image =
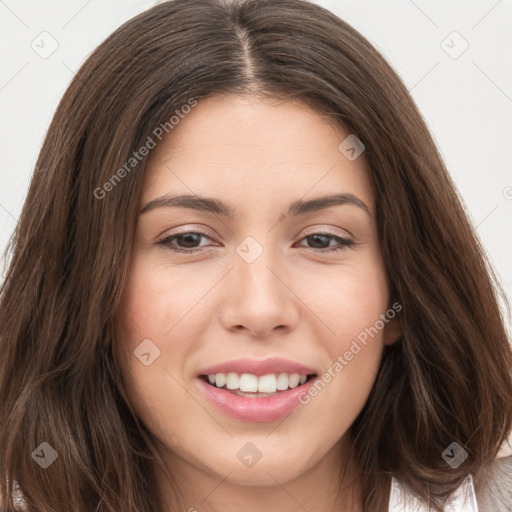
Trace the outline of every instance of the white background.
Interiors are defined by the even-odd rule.
[[[423,113],[466,204],[472,220],[511,299],[512,295],[512,156],[512,0],[433,1],[407,0],[378,1],[320,0],[319,4],[325,6],[350,23],[371,41],[400,75]],[[25,0],[0,0],[0,252],[4,250],[21,211],[37,156],[55,108],[75,72],[91,51],[122,23],[159,2],[136,0],[47,0],[40,2]],[[54,38],[58,47],[49,58],[41,58],[31,46],[50,48]],[[465,45],[469,45],[466,51],[456,58]]]

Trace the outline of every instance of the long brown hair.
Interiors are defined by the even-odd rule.
[[[8,511],[13,510],[12,487],[16,481],[31,510],[154,512],[161,510],[151,468],[157,455],[150,433],[134,413],[126,397],[113,349],[116,341],[115,316],[128,271],[146,155],[126,167],[126,163],[182,105],[216,94],[255,94],[300,100],[352,132],[364,143],[376,196],[378,229],[392,297],[403,306],[400,316],[403,335],[397,344],[386,348],[373,391],[350,431],[362,472],[365,512],[386,510],[391,475],[410,487],[415,494],[436,510],[442,510],[435,500],[448,496],[470,472],[477,481],[493,460],[512,426],[512,357],[498,300],[501,289],[427,128],[405,86],[383,58],[361,34],[327,10],[303,0],[267,0],[231,2],[216,0],[176,0],[162,3],[126,22],[92,53],[80,69],[59,104],[40,154],[23,210],[11,242],[10,262],[0,297],[0,497]],[[448,466],[441,454],[454,441],[467,451],[468,459],[456,469]],[[59,456],[46,470],[34,462],[32,452],[46,442]]]

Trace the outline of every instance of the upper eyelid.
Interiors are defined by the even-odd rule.
[[[299,233],[294,239],[298,238],[298,242],[310,236],[317,235],[326,235],[334,238],[338,238],[344,240],[351,240],[352,242],[351,236],[346,236],[337,232],[328,229],[322,228],[317,228],[311,232],[305,233],[301,237]],[[173,233],[167,233],[157,238],[156,242],[157,244],[169,239],[182,235],[185,235],[190,233],[194,233],[207,238],[215,241],[215,237],[211,236],[207,233],[199,229],[189,228]]]

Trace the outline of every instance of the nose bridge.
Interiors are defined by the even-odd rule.
[[[224,320],[226,328],[243,326],[249,329],[254,334],[262,335],[279,326],[290,326],[299,317],[293,302],[293,294],[286,285],[287,281],[283,265],[279,258],[278,251],[271,247],[269,241],[271,237],[265,237],[267,247],[252,237],[247,237],[236,249],[237,253],[231,278],[234,284],[231,295],[225,308]]]
[[[243,294],[242,299],[251,299],[257,302],[261,299],[270,308],[273,302],[283,295],[282,291],[283,283],[276,275],[282,267],[279,262],[279,258],[276,250],[271,246],[270,241],[271,237],[266,237],[265,242],[265,246],[252,237],[247,237],[236,249],[238,255],[235,271],[237,281],[242,290]],[[260,303],[260,308],[264,305]]]

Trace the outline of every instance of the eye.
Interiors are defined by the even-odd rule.
[[[208,235],[199,231],[186,231],[181,233],[170,235],[156,242],[157,245],[161,245],[174,252],[191,253],[201,251],[201,245],[197,245],[203,237],[212,240]],[[343,250],[355,243],[352,240],[328,233],[314,233],[300,239],[317,246],[309,248],[315,252],[330,252]],[[331,241],[336,241],[339,243],[333,247],[329,247]],[[178,245],[178,247],[172,245],[175,241]]]
[[[188,253],[200,251],[203,249],[198,249],[196,244],[204,237],[210,239],[206,234],[199,231],[186,231],[186,232],[175,234],[164,238],[156,243],[176,252]],[[176,240],[180,244],[178,248],[174,247],[170,244]]]
[[[342,237],[328,233],[315,233],[308,235],[301,240],[305,240],[312,244],[317,246],[310,248],[315,252],[330,252],[343,250],[353,245],[354,243],[352,240]],[[332,247],[328,248],[331,241],[337,241],[339,245]]]

